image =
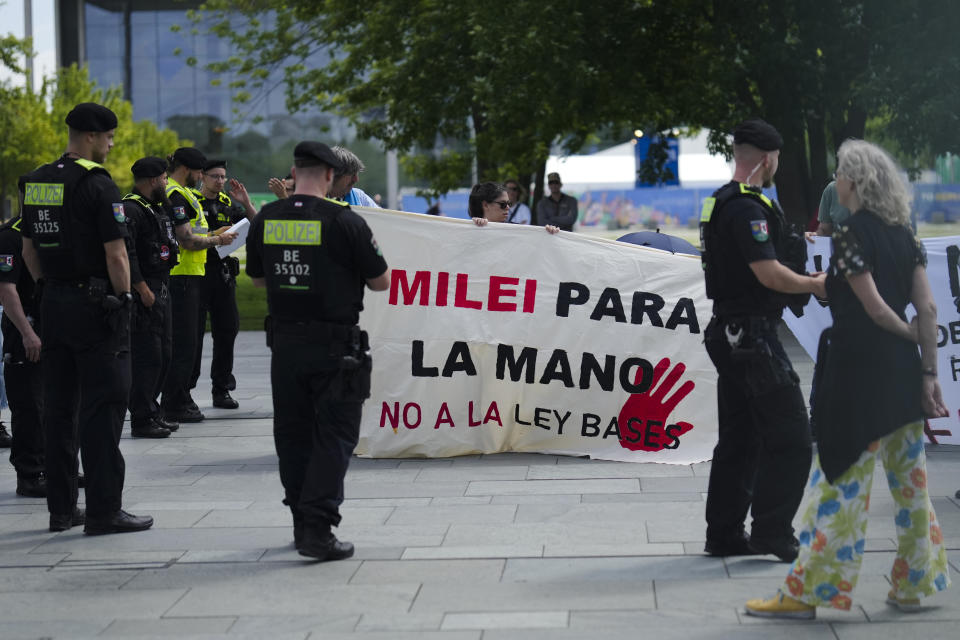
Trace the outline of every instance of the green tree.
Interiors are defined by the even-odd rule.
[[[17,182],[20,176],[32,170],[41,164],[49,149],[56,148],[58,143],[57,131],[53,127],[46,112],[43,93],[30,93],[24,88],[18,87],[0,86],[0,134],[4,142],[0,145],[0,199],[4,216],[15,209],[17,198]]]
[[[49,118],[60,134],[61,150],[66,146],[67,130],[63,123],[68,112],[77,104],[83,102],[96,102],[109,108],[117,115],[118,123],[115,135],[115,144],[104,165],[123,192],[132,188],[133,180],[130,168],[137,159],[146,156],[156,156],[165,157],[181,146],[191,146],[190,140],[181,140],[173,130],[161,129],[148,120],[133,120],[133,108],[131,103],[123,99],[121,87],[100,88],[95,81],[90,79],[87,69],[73,65],[68,68],[61,68],[50,82],[52,86],[52,97]],[[49,162],[58,151],[54,148],[47,151],[42,161]]]
[[[906,167],[914,167],[925,158],[960,146],[960,124],[955,106],[960,98],[960,53],[954,43],[960,21],[960,4],[943,0],[771,0],[747,5],[719,0],[682,0],[654,5],[668,6],[676,24],[684,25],[696,65],[675,93],[661,93],[665,111],[676,114],[677,122],[711,129],[714,150],[729,150],[724,134],[744,117],[761,116],[779,128],[785,139],[777,180],[778,194],[787,214],[795,221],[804,221],[816,210],[835,150],[848,137],[870,137],[896,151]]]
[[[629,45],[644,51],[647,64],[660,59],[663,48],[645,40],[625,42],[631,16],[648,4],[609,1],[557,0],[551,3],[441,0],[396,1],[380,0],[365,3],[361,12],[352,0],[305,2],[211,0],[190,16],[230,42],[237,55],[207,63],[208,68],[229,77],[241,105],[284,84],[290,111],[314,105],[351,117],[361,138],[375,138],[404,154],[421,149],[430,152],[407,160],[406,167],[440,193],[465,184],[475,161],[481,180],[541,174],[552,145],[559,140],[567,150],[576,150],[590,133],[609,121],[657,103],[652,97],[626,105],[610,73],[620,47]],[[315,64],[318,50],[331,52],[326,64]]]
[[[240,105],[284,86],[289,110],[318,106],[351,117],[361,137],[377,138],[398,151],[436,150],[408,161],[408,167],[440,192],[462,185],[474,162],[482,179],[535,176],[540,190],[544,164],[552,144],[573,152],[598,129],[631,126],[654,132],[676,127],[710,129],[713,149],[730,151],[726,135],[744,117],[761,116],[778,127],[786,139],[776,183],[786,212],[795,221],[807,220],[817,206],[835,148],[847,137],[864,137],[868,122],[883,122],[882,140],[896,148],[907,165],[960,144],[958,114],[960,56],[954,42],[960,19],[960,3],[947,0],[762,0],[748,5],[720,0],[557,0],[546,4],[527,1],[373,0],[360,9],[350,0],[249,0],[210,0],[190,16],[230,42],[237,54],[226,60],[210,61],[208,67],[229,77]],[[646,175],[656,176],[661,168],[655,160]],[[329,51],[328,59],[318,63],[318,51]]]
[[[18,177],[39,165],[37,159],[45,148],[55,144],[56,136],[46,116],[43,92],[35,94],[29,92],[22,86],[17,86],[11,81],[0,83],[0,134],[4,143],[0,146],[0,215],[6,217],[14,208]],[[30,42],[7,35],[0,38],[0,67],[6,68],[16,78],[23,75],[24,70],[20,62],[25,55],[31,55]]]
[[[108,156],[105,166],[123,191],[131,189],[133,181],[130,168],[137,159],[149,155],[166,156],[179,146],[190,145],[189,141],[182,140],[172,131],[158,128],[148,120],[134,121],[131,104],[123,99],[119,88],[100,89],[89,77],[86,68],[71,67],[58,70],[56,76],[46,79],[38,91],[33,94],[22,87],[0,85],[0,135],[4,142],[0,147],[0,201],[15,203],[18,177],[41,165],[51,161],[66,148],[68,131],[63,121],[70,110],[80,102],[97,102],[111,108],[118,117],[114,148]]]

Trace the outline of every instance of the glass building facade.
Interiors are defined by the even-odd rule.
[[[160,126],[173,129],[209,154],[228,153],[233,146],[229,138],[246,136],[249,146],[257,137],[272,150],[313,134],[320,139],[345,140],[352,138],[352,130],[345,120],[316,111],[287,114],[282,86],[254,98],[252,105],[243,105],[244,119],[237,120],[228,84],[235,78],[220,76],[221,85],[213,86],[210,82],[218,76],[205,69],[205,63],[227,59],[232,52],[228,41],[208,33],[203,23],[194,32],[185,12],[201,3],[189,0],[57,0],[58,44],[61,65],[87,64],[91,78],[101,86],[122,86],[125,97],[133,103],[134,119],[148,119]],[[313,62],[322,66],[328,61],[326,54],[319,54]],[[187,65],[187,58],[197,59],[197,65]],[[257,124],[251,123],[255,115],[263,119]]]

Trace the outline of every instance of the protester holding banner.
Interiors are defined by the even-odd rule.
[[[508,212],[511,207],[511,201],[508,195],[507,187],[501,184],[492,182],[484,182],[476,185],[472,188],[468,203],[469,213],[474,223],[480,226],[485,226],[488,221],[499,222],[508,222]],[[553,225],[545,225],[546,232],[553,234],[559,232],[560,228]]]
[[[817,605],[850,610],[864,551],[868,506],[876,459],[881,459],[895,505],[898,545],[887,602],[903,611],[918,611],[921,597],[946,589],[950,582],[942,533],[928,494],[924,447],[923,417],[947,417],[937,376],[937,341],[936,306],[926,274],[926,255],[910,228],[910,200],[899,167],[882,149],[863,141],[847,140],[838,151],[837,193],[840,203],[855,213],[835,232],[827,286],[834,325],[821,390],[815,410],[818,426],[818,453],[810,480],[810,500],[799,537],[801,551],[776,597],[747,601],[746,614],[765,617],[814,619]],[[912,303],[918,314],[914,324],[905,322],[905,307]]]
[[[517,181],[512,179],[504,182],[510,202],[510,208],[508,212],[507,222],[514,224],[531,224],[531,211],[524,201],[526,194],[524,190]]]
[[[787,563],[798,555],[791,522],[799,506],[810,465],[811,446],[806,409],[797,377],[776,333],[783,309],[792,300],[784,294],[824,294],[824,276],[799,275],[782,263],[786,230],[784,217],[778,206],[762,194],[761,187],[771,187],[783,141],[777,130],[763,120],[747,120],[734,131],[734,179],[705,201],[700,221],[706,293],[713,301],[714,315],[705,332],[705,346],[717,370],[718,441],[714,450],[706,509],[707,530],[705,552],[713,557],[772,553]],[[745,534],[744,521],[752,503],[752,536]]]
[[[339,507],[344,499],[343,480],[359,436],[362,404],[369,395],[372,364],[367,335],[357,325],[363,305],[364,285],[376,291],[386,290],[391,282],[386,263],[366,222],[344,203],[327,198],[336,171],[342,168],[338,157],[323,143],[305,141],[294,148],[296,191],[292,196],[266,205],[252,222],[247,247],[247,272],[255,285],[268,289],[267,345],[272,348],[271,379],[274,407],[274,436],[285,500],[293,515],[295,546],[301,555],[320,560],[336,560],[353,556],[353,544],[338,540],[331,529],[340,523]]]

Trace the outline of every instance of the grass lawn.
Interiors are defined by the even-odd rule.
[[[242,270],[237,279],[236,297],[241,331],[250,330],[263,331],[263,321],[267,313],[266,289],[254,287],[252,281]]]
[[[252,330],[262,331],[264,319],[267,313],[266,289],[254,287],[251,279],[246,274],[246,247],[242,247],[231,254],[240,260],[240,273],[237,279],[236,297],[239,316],[240,331]]]

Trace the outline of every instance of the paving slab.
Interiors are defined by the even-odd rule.
[[[0,620],[45,622],[49,621],[100,620],[139,618],[158,618],[168,611],[187,593],[188,589],[161,589],[148,591],[112,589],[107,597],[99,590],[85,588],[59,591],[29,591],[9,593],[0,593]]]
[[[470,545],[449,545],[430,547],[409,547],[404,550],[401,557],[405,560],[430,559],[474,559],[543,557],[543,546],[534,544],[508,544],[496,545],[472,544]]]
[[[490,612],[464,613],[448,613],[444,616],[441,629],[446,630],[455,630],[476,629],[481,630],[504,629],[550,629],[567,628],[570,614],[566,611],[526,611],[508,612],[492,611]]]
[[[471,481],[467,490],[467,495],[489,495],[493,494],[512,495],[555,494],[575,493],[584,494],[595,493],[636,492],[640,490],[639,481],[635,479],[589,479],[585,480],[557,480],[551,481],[543,480],[521,481]]]
[[[205,634],[225,634],[235,622],[237,618],[229,617],[198,617],[192,618],[132,619],[113,621],[100,635],[105,637],[148,636],[163,636],[180,637]]]
[[[625,545],[647,542],[643,527],[621,526],[612,526],[606,522],[528,522],[497,525],[452,523],[443,543],[448,545],[489,544],[515,544],[522,543],[564,545],[613,544]]]
[[[57,564],[70,555],[66,553],[2,553],[0,556],[0,568],[29,567],[50,567]]]
[[[385,523],[389,525],[416,525],[432,523],[512,523],[518,508],[514,505],[473,505],[432,505],[428,507],[396,507]]]
[[[439,560],[364,561],[350,580],[350,584],[373,584],[442,582],[446,583],[475,582],[488,582],[499,583],[503,573],[504,559],[475,560],[464,560],[450,559]]]
[[[453,612],[528,611],[552,611],[576,609],[602,609],[621,607],[654,609],[656,604],[652,584],[648,581],[636,581],[622,582],[573,581],[567,582],[505,582],[497,584],[477,583],[463,583],[452,589],[447,585],[423,584],[411,609],[412,612],[443,611]]]
[[[80,588],[95,590],[116,590],[135,576],[133,571],[124,572],[108,569],[87,569],[82,572],[66,570],[37,571],[32,568],[13,568],[11,569],[0,569],[0,592],[59,591],[70,591]]]
[[[958,634],[957,623],[914,619],[910,621],[895,621],[885,622],[882,626],[875,623],[835,625],[834,629],[837,640],[874,640],[879,637],[889,640],[916,640],[920,638],[927,640],[955,640]]]
[[[110,618],[102,618],[98,620],[13,620],[9,619],[0,620],[0,638],[7,640],[29,640],[62,638],[95,637],[114,621]]]
[[[233,638],[235,634],[242,634],[258,638],[274,638],[276,634],[313,634],[313,637],[325,638],[327,633],[344,632],[350,632],[355,629],[361,616],[358,614],[328,615],[276,616],[239,616],[230,628],[229,638]]]
[[[355,631],[367,631],[386,632],[390,633],[400,631],[435,631],[440,629],[444,614],[440,612],[417,614],[385,614],[372,612],[363,614],[355,627]]]
[[[529,559],[507,559],[502,578],[503,582],[538,582],[583,581],[618,582],[662,580],[686,580],[709,579],[722,580],[728,577],[722,560],[713,558],[677,555],[666,557],[604,557],[586,558],[582,557]]]
[[[352,633],[323,633],[322,640],[481,640],[481,631],[425,631],[421,630],[415,631],[363,631],[359,630]]]
[[[691,624],[681,625],[669,624],[650,624],[643,628],[604,630],[594,629],[587,632],[582,628],[572,629],[558,629],[490,630],[484,632],[483,640],[581,640],[587,636],[592,640],[636,640],[641,632],[647,637],[668,640],[685,640],[689,638],[716,640],[744,639],[751,640],[837,640],[830,626],[822,623],[800,624],[785,623],[782,627],[773,629],[746,629],[741,625],[718,625],[708,621],[697,623],[691,620]]]
[[[189,598],[182,598],[167,611],[167,615],[176,616],[302,615],[326,615],[361,614],[374,603],[381,612],[407,612],[420,587],[418,583],[404,584],[342,586],[313,582],[307,598],[302,584],[271,582],[271,589],[264,589],[260,585],[230,581],[223,585],[191,587]]]
[[[177,563],[168,567],[147,569],[139,572],[123,586],[123,590],[212,589],[235,582],[257,587],[269,591],[280,585],[302,588],[324,585],[346,585],[360,566],[361,561],[352,559],[333,563],[310,563],[300,556],[296,563],[247,563],[229,562],[210,564]]]
[[[584,543],[576,544],[568,543],[548,544],[544,546],[544,557],[605,557],[628,556],[670,556],[684,553],[683,545],[679,543],[641,543],[633,542],[628,544],[602,544]]]

